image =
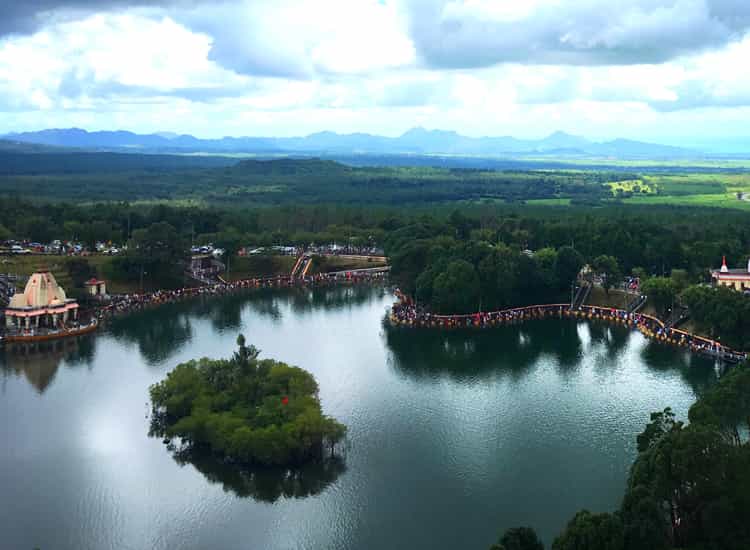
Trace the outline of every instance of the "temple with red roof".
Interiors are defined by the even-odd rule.
[[[750,291],[750,260],[746,269],[741,268],[737,269],[731,269],[727,267],[726,256],[722,258],[722,265],[720,269],[712,271],[712,278],[717,285],[729,287],[741,292]]]
[[[84,283],[84,287],[88,295],[95,297],[106,297],[106,285],[105,281],[95,278],[91,278]]]

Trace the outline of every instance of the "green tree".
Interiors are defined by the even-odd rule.
[[[627,490],[621,511],[624,525],[626,548],[650,548],[662,550],[668,547],[723,549],[738,550],[750,546],[750,527],[744,519],[750,507],[750,498],[747,493],[750,488],[750,449],[738,433],[747,429],[749,409],[746,397],[750,379],[747,366],[741,366],[725,377],[702,397],[690,410],[690,426],[677,422],[669,409],[651,416],[652,421],[638,438],[639,454],[631,469]]]
[[[672,309],[678,292],[678,286],[672,278],[660,277],[651,277],[641,284],[642,293],[646,295],[660,317],[664,317],[668,310]]]
[[[96,269],[85,259],[79,257],[75,257],[68,260],[65,266],[68,273],[73,283],[74,287],[78,288],[82,288],[85,282],[91,278],[96,276]]]
[[[114,277],[134,281],[147,279],[155,282],[157,286],[172,286],[181,281],[181,275],[184,268],[187,251],[187,244],[171,224],[164,222],[157,222],[147,227],[133,231],[133,236],[128,245],[127,254],[116,258],[113,263]]]
[[[622,276],[617,258],[609,255],[600,255],[593,260],[593,269],[602,276],[602,285],[608,295],[609,294],[609,290],[616,284]]]
[[[716,287],[696,286],[690,286],[680,296],[689,309],[691,317],[701,331],[720,338],[722,342],[737,349],[750,349],[750,297],[723,286]]]
[[[69,220],[64,222],[63,227],[63,231],[62,238],[68,240],[75,241],[83,238],[84,230],[84,225],[80,222],[76,220]]]
[[[578,512],[568,524],[563,533],[554,540],[551,550],[623,550],[624,546],[622,522],[617,514],[593,514],[586,510]]]
[[[224,231],[218,234],[214,244],[216,246],[224,251],[223,257],[227,272],[230,272],[232,259],[236,256],[243,244],[243,239],[239,232],[231,228],[230,230]]]
[[[2,242],[6,241],[10,239],[12,235],[9,229],[3,225],[1,223],[0,226],[0,242]]]
[[[557,257],[555,267],[556,276],[558,281],[558,288],[561,290],[567,290],[573,282],[577,279],[578,275],[584,264],[584,258],[580,253],[570,246],[563,246],[557,252]]]
[[[670,278],[674,284],[677,292],[681,291],[688,287],[690,283],[690,278],[687,270],[683,269],[675,269],[677,268],[671,270]]]
[[[448,264],[446,270],[435,278],[433,285],[433,301],[438,312],[455,313],[472,313],[477,311],[479,307],[480,285],[479,278],[472,264],[464,260],[456,260]]]
[[[529,527],[516,527],[506,530],[497,543],[491,546],[490,550],[544,550],[544,546],[538,537],[533,528]]]

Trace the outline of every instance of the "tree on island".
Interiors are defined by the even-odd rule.
[[[247,464],[278,465],[299,464],[323,457],[326,449],[333,455],[337,443],[345,439],[346,427],[335,420],[322,414],[317,383],[312,375],[305,370],[268,359],[258,359],[258,350],[253,346],[247,346],[241,334],[238,338],[238,349],[230,360],[200,359],[181,364],[168,374],[166,379],[150,388],[153,412],[151,433],[168,439],[179,438],[187,448],[206,448],[230,461]]]

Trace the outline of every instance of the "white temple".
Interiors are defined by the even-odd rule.
[[[77,311],[79,306],[75,300],[67,298],[65,292],[58,284],[51,272],[47,271],[32,273],[23,292],[14,295],[5,311],[7,329],[28,330],[37,330],[41,328],[52,329],[60,329],[65,327],[68,322],[77,319]]]
[[[747,270],[743,269],[732,269],[727,266],[726,257],[722,257],[722,265],[720,269],[712,271],[712,277],[716,285],[729,287],[742,292],[750,291],[750,262],[749,260]]]

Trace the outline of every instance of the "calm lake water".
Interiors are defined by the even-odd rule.
[[[381,321],[393,298],[385,289],[361,287],[319,290],[275,291],[186,302],[120,319],[106,332],[38,350],[0,351],[0,547],[12,549],[323,549],[486,549],[508,526],[533,525],[548,543],[580,507],[606,512],[618,506],[639,433],[653,410],[671,406],[683,419],[695,397],[717,378],[713,363],[647,341],[638,333],[605,325],[549,320],[483,331],[447,332],[385,329]],[[160,439],[149,438],[148,388],[178,363],[201,356],[222,357],[232,354],[239,331],[268,356],[311,370],[319,382],[324,410],[350,426],[344,461],[305,469],[290,476],[278,471],[238,471],[204,458],[191,461],[173,455]]]

